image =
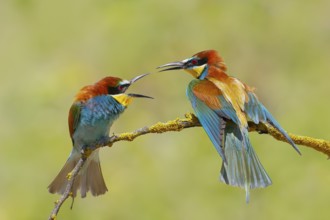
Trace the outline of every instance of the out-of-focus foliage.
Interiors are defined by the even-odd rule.
[[[209,0],[125,1],[87,0],[77,1],[5,0],[0,2],[0,148],[0,219],[46,219],[58,196],[48,194],[46,187],[63,165],[71,149],[67,125],[67,114],[74,95],[83,85],[90,84],[107,75],[115,75],[126,79],[145,72],[156,73],[138,82],[130,91],[154,96],[156,100],[136,100],[115,125],[111,131],[118,133],[178,117],[192,110],[185,96],[185,87],[192,78],[181,71],[157,73],[155,67],[164,63],[186,58],[201,50],[213,48],[222,54],[229,68],[229,73],[258,88],[257,94],[286,130],[296,133],[330,140],[330,85],[330,0],[308,1],[256,1],[213,1]],[[86,199],[77,198],[73,210],[69,209],[69,200],[62,209],[58,218],[65,219],[191,219],[269,219],[328,219],[330,186],[329,164],[324,155],[301,146],[302,157],[298,156],[290,146],[266,136],[251,134],[253,144],[262,162],[274,182],[270,188],[252,191],[250,204],[245,204],[244,191],[224,185],[218,181],[221,160],[201,128],[193,128],[177,133],[144,136],[131,143],[123,142],[116,143],[112,149],[102,149],[101,154],[103,173],[110,190],[106,195],[94,198],[89,195]]]

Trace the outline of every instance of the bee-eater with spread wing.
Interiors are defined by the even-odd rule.
[[[182,61],[169,63],[158,67],[159,68],[166,68],[160,71],[183,69],[192,75],[195,79],[190,82],[187,89],[187,95],[200,122],[218,152],[223,160],[220,179],[227,184],[244,188],[246,192],[246,201],[249,202],[249,190],[256,188],[266,187],[271,184],[271,180],[259,160],[250,142],[248,135],[248,121],[252,121],[256,124],[263,123],[268,123],[280,132],[299,154],[301,153],[292,140],[270,113],[258,99],[254,92],[254,89],[241,82],[236,78],[227,75],[227,69],[222,58],[218,54],[216,50],[207,50],[198,53],[189,58]]]
[[[137,94],[124,94],[129,86],[148,74],[144,74],[136,77],[129,81],[114,77],[106,77],[92,85],[85,86],[79,91],[70,109],[68,119],[70,136],[72,140],[73,146],[71,153],[64,166],[59,173],[48,187],[49,192],[63,194],[65,190],[68,181],[67,176],[75,166],[81,157],[81,151],[93,144],[105,142],[108,138],[110,128],[113,123],[131,102],[134,97],[152,98],[151,97]],[[107,189],[101,170],[99,156],[99,149],[95,149],[91,154],[78,174],[74,182],[72,189],[73,197],[77,195],[77,190],[80,190],[81,197],[84,198],[89,190],[94,197],[106,193]]]

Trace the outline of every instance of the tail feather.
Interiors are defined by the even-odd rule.
[[[78,174],[75,179],[72,189],[73,197],[77,196],[77,192],[79,189],[82,198],[86,197],[87,192],[90,191],[93,196],[101,195],[107,192],[108,190],[105,183],[102,173],[100,165],[98,149],[91,154]],[[74,149],[73,150],[69,158],[59,173],[48,187],[49,192],[54,193],[63,194],[67,185],[68,181],[67,177],[68,173],[72,171],[75,166],[80,158],[80,153]]]
[[[50,193],[54,193],[63,194],[65,191],[68,181],[67,175],[72,171],[80,158],[80,154],[73,149],[70,155],[70,156],[63,167],[55,178],[50,184],[48,187],[48,189]],[[75,181],[75,185],[77,182],[79,181]]]
[[[229,185],[240,187],[245,189],[246,193],[246,201],[249,202],[249,191],[250,189],[266,187],[272,183],[271,180],[260,162],[250,143],[248,136],[248,132],[246,128],[239,128],[239,126],[232,122],[227,122],[225,130],[225,145],[224,149],[225,155],[227,159],[227,164],[225,163],[222,164],[220,180]]]
[[[97,159],[91,160],[89,166],[87,170],[87,175],[85,176],[88,176],[87,181],[87,185],[91,191],[92,195],[95,196],[101,195],[105,193],[108,191],[102,173],[101,169],[98,155],[97,154]]]

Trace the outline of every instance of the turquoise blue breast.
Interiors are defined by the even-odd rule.
[[[108,95],[104,95],[102,96],[98,96],[91,99],[84,103],[81,108],[79,124],[77,128],[74,133],[73,137],[75,145],[87,145],[93,143],[99,139],[105,136],[109,135],[111,125],[119,116],[126,108],[119,103],[115,99]]]

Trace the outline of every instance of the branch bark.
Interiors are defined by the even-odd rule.
[[[181,131],[182,129],[201,126],[198,119],[195,115],[191,113],[187,113],[183,119],[178,118],[164,123],[159,122],[149,127],[144,127],[128,133],[122,133],[118,135],[114,135],[110,137],[106,142],[102,143],[96,143],[93,145],[88,147],[88,149],[82,152],[82,157],[76,165],[74,169],[68,175],[68,184],[64,193],[60,198],[60,199],[55,202],[55,206],[50,215],[48,220],[55,220],[60,209],[62,205],[71,195],[71,189],[74,182],[75,178],[84,164],[86,160],[92,151],[100,147],[107,146],[111,147],[115,142],[122,141],[132,141],[139,136],[151,133],[162,133],[172,131]],[[289,133],[289,135],[296,144],[306,146],[312,148],[317,151],[321,152],[325,154],[330,158],[330,142],[325,140],[305,136],[301,136]],[[255,131],[261,134],[268,134],[278,140],[282,141],[287,142],[284,136],[271,126],[263,123],[255,124],[249,121],[249,132]]]

